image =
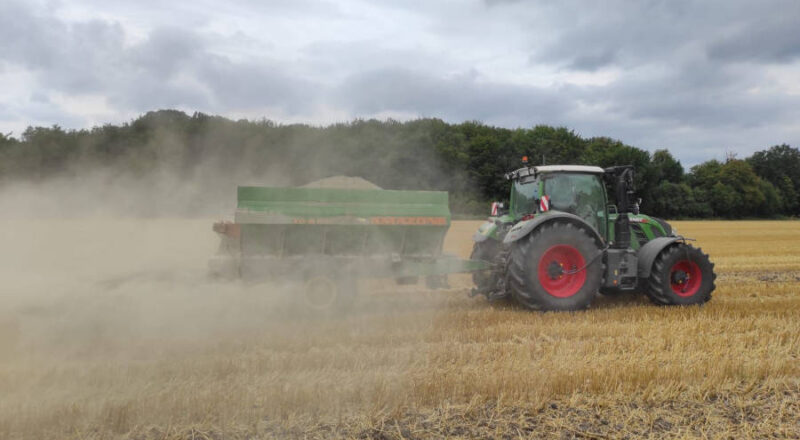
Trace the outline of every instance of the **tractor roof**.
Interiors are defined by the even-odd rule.
[[[572,172],[587,173],[602,174],[605,172],[602,168],[594,166],[568,165],[547,165],[541,166],[534,167],[536,173],[564,172]]]
[[[510,172],[505,175],[506,179],[515,179],[538,174],[547,173],[565,172],[578,173],[604,174],[605,170],[602,168],[594,166],[570,165],[543,165],[545,166],[526,167]]]

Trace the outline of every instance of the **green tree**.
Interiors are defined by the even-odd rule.
[[[544,157],[544,161],[549,164],[579,164],[581,155],[585,147],[585,141],[573,131],[563,127],[554,127],[543,125],[537,125],[530,131],[528,135],[532,143],[533,149],[531,157],[531,164],[542,164],[541,158]]]
[[[738,199],[737,203],[734,207],[734,211],[731,215],[735,217],[750,216],[756,216],[760,214],[759,210],[763,207],[766,202],[766,198],[764,194],[761,190],[761,179],[755,174],[750,166],[746,161],[740,160],[729,160],[720,168],[719,178],[720,182],[731,188],[737,193]]]
[[[747,161],[758,175],[768,180],[774,184],[778,182],[783,176],[788,176],[796,186],[800,181],[800,150],[792,147],[786,144],[772,146],[767,150],[755,152]]]
[[[758,175],[779,189],[783,199],[783,213],[789,215],[800,215],[797,199],[797,194],[800,190],[800,150],[785,144],[773,146],[766,150],[754,153],[747,161]]]
[[[716,216],[731,217],[741,217],[741,212],[740,208],[742,204],[741,196],[731,187],[721,182],[717,182],[712,186],[710,191],[711,205]]]
[[[684,173],[684,169],[680,162],[676,160],[668,150],[663,149],[654,151],[652,158],[652,167],[653,179],[659,182],[665,181],[674,183],[678,183],[682,181]]]
[[[653,213],[658,213],[658,216],[669,218],[678,218],[688,216],[688,202],[692,199],[691,190],[688,186],[678,184],[667,181],[663,181],[655,187],[652,193],[652,200],[650,205]]]
[[[511,130],[472,121],[452,125],[435,118],[401,122],[394,120],[359,120],[322,127],[299,124],[282,125],[268,120],[236,120],[200,113],[189,114],[173,110],[157,110],[120,125],[105,125],[87,130],[66,130],[59,127],[30,127],[17,138],[0,133],[0,176],[4,183],[14,179],[40,180],[97,169],[111,171],[110,175],[135,175],[145,180],[154,175],[169,175],[205,186],[197,194],[220,193],[236,183],[249,182],[271,185],[296,185],[337,174],[360,176],[386,188],[449,190],[454,212],[484,212],[487,201],[508,198],[508,185],[502,174],[521,166],[520,157],[529,155],[531,165],[547,164],[632,165],[636,167],[636,193],[643,198],[643,211],[663,217],[708,216],[771,216],[779,213],[800,215],[800,151],[787,145],[774,146],[742,161],[731,158],[723,164],[715,159],[693,167],[688,174],[667,149],[650,152],[607,137],[584,138],[568,128],[542,125]]]
[[[759,179],[758,187],[760,191],[764,196],[764,202],[759,208],[757,213],[759,217],[762,216],[773,217],[783,212],[784,204],[780,192],[768,181],[763,179]]]
[[[792,181],[788,176],[784,176],[779,181],[777,185],[783,205],[782,213],[789,215],[798,215],[800,212],[800,202],[795,186]]]
[[[702,188],[708,190],[719,180],[719,176],[722,166],[720,162],[716,160],[710,160],[690,168],[692,169],[689,178],[690,185],[696,188]]]

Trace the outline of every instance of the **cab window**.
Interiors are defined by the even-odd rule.
[[[539,197],[538,190],[538,181],[534,179],[530,179],[526,180],[518,180],[513,183],[512,199],[513,211],[512,213],[515,218],[520,218],[525,215],[536,212]]]
[[[553,173],[542,176],[544,193],[550,197],[550,208],[556,210],[572,213],[580,217],[597,230],[600,234],[605,235],[607,221],[605,212],[606,206],[606,196],[603,184],[598,176],[592,174],[572,173]]]

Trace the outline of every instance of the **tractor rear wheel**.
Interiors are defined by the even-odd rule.
[[[655,260],[648,280],[646,292],[653,303],[664,305],[681,305],[702,304],[710,300],[711,294],[715,288],[715,280],[714,265],[702,250],[686,244],[677,244],[662,251]]]
[[[509,279],[512,293],[516,301],[528,308],[538,310],[580,310],[589,306],[600,286],[603,273],[600,250],[596,242],[585,229],[568,222],[554,222],[540,227],[528,236],[516,242],[512,248],[509,270]]]

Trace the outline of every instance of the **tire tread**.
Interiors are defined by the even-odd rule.
[[[707,292],[703,292],[691,299],[697,299],[690,304],[703,304],[707,302],[711,299],[711,294],[715,289],[716,274],[714,271],[714,263],[710,261],[709,255],[702,252],[702,248],[694,248],[693,246],[681,244],[675,244],[662,251],[656,259],[651,270],[651,274],[647,282],[646,294],[653,303],[660,305],[680,305],[667,292],[665,286],[665,276],[669,277],[667,262],[672,260],[674,256],[681,252],[690,252],[695,253],[696,258],[701,258],[707,262],[709,266],[711,274],[711,280],[710,287]]]

